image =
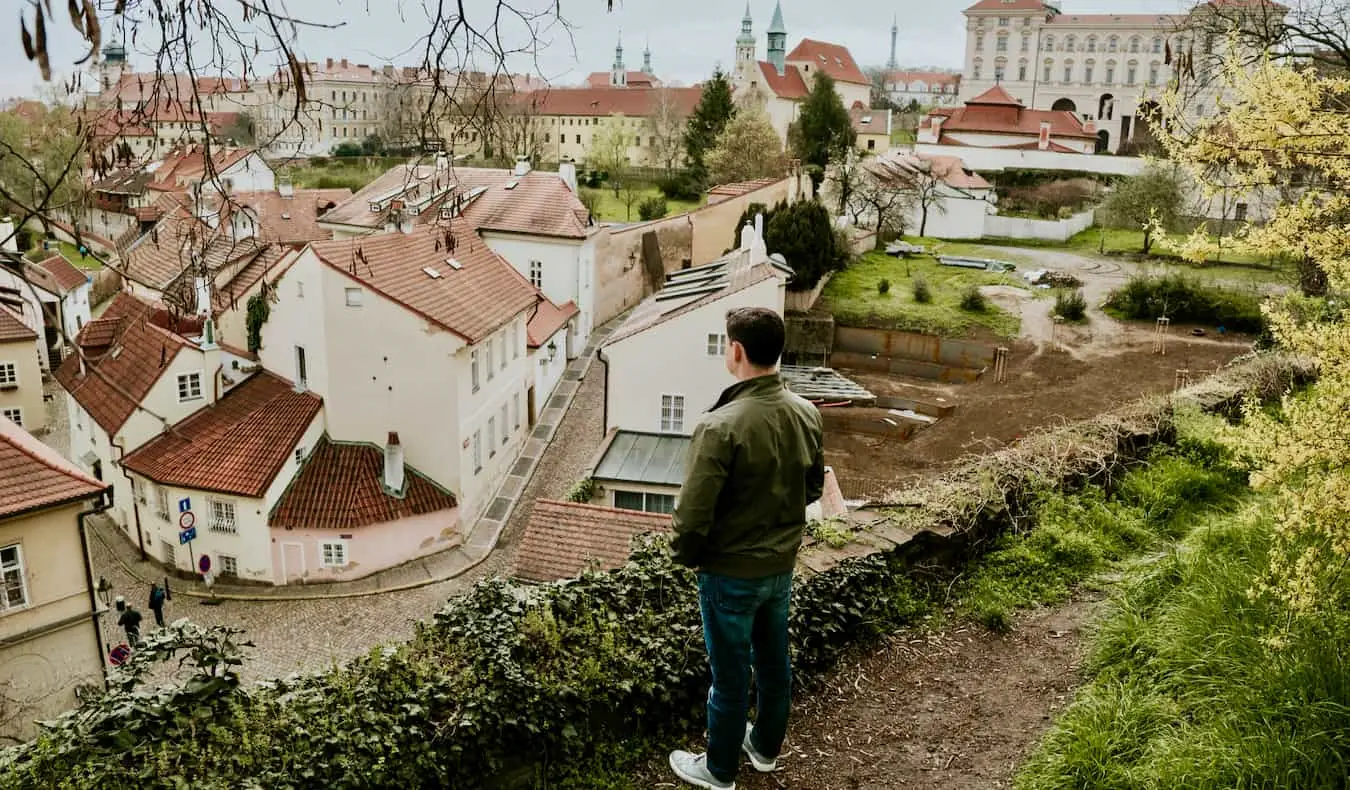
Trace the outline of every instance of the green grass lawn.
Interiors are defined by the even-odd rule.
[[[980,312],[964,311],[960,305],[963,291],[972,286],[991,285],[1026,286],[1015,274],[998,274],[941,265],[930,255],[905,260],[872,251],[834,276],[823,292],[824,303],[840,324],[959,336],[981,327],[1003,336],[1015,336],[1020,328],[1020,318],[989,304]],[[920,303],[914,300],[914,280],[921,277],[926,281],[932,294],[932,302]],[[979,250],[978,245],[944,245],[943,253],[972,255]],[[878,283],[883,279],[889,280],[890,288],[887,294],[878,293]]]
[[[991,244],[1031,248],[1064,249],[1084,252],[1143,256],[1143,230],[1112,228],[1102,229],[1093,227],[1080,232],[1065,242],[1031,239],[987,238],[985,242]],[[1234,250],[1224,252],[1219,259],[1200,268],[1222,268],[1226,264],[1233,264],[1227,268],[1248,272],[1241,278],[1261,281],[1279,281],[1284,279],[1287,268],[1280,265],[1279,261],[1272,262],[1268,257],[1241,253]],[[1150,253],[1151,257],[1167,256],[1155,243]],[[1167,263],[1169,257],[1156,257],[1160,263]]]
[[[83,270],[96,271],[102,268],[102,264],[94,257],[82,256],[75,245],[65,241],[59,241],[59,253],[76,267]],[[49,257],[50,251],[44,251],[40,245],[25,253],[30,260],[39,261]]]
[[[368,161],[354,158],[343,160],[333,160],[323,165],[308,165],[283,168],[278,172],[278,176],[289,176],[296,188],[306,189],[321,188],[349,188],[354,192],[364,187],[395,164],[395,160],[378,160]]]
[[[916,132],[912,130],[900,129],[893,129],[890,140],[892,145],[908,145],[916,142]]]
[[[582,188],[597,194],[598,204],[595,212],[596,220],[614,222],[641,222],[638,210],[640,203],[649,197],[661,197],[661,192],[657,187],[651,186],[643,189],[639,197],[632,204],[631,215],[622,198],[623,192],[617,198],[612,189],[603,186],[595,189]],[[667,198],[667,216],[678,214],[698,207],[702,202],[672,200]]]

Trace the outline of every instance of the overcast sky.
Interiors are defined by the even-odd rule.
[[[745,0],[614,0],[614,12],[606,12],[606,0],[557,0],[571,27],[571,37],[557,25],[546,31],[536,64],[519,57],[510,65],[516,70],[536,72],[558,84],[573,84],[592,71],[608,71],[621,28],[627,67],[641,68],[643,47],[650,45],[657,77],[690,85],[708,76],[716,65],[730,66]],[[971,0],[782,0],[789,49],[804,36],[846,45],[862,65],[883,65],[888,55],[890,20],[899,17],[898,60],[902,66],[931,65],[960,68],[964,42],[962,10]],[[341,24],[333,30],[302,29],[299,35],[299,51],[310,60],[347,57],[355,62],[413,64],[419,59],[408,51],[427,24],[423,5],[433,5],[436,0],[286,0],[287,9],[297,18]],[[0,48],[0,97],[34,94],[40,84],[35,66],[24,59],[17,26],[6,23],[2,27],[10,41]],[[1183,0],[1064,0],[1065,12],[1175,12],[1190,4]],[[82,52],[70,22],[62,15],[47,28],[56,72],[69,74]],[[773,12],[773,0],[752,0],[751,7],[760,57],[764,58],[764,33]],[[496,0],[467,0],[468,13],[484,19],[494,9]],[[527,7],[551,8],[555,0],[509,0]],[[150,69],[151,60],[133,53],[133,65],[140,70]],[[518,43],[523,37],[521,28],[508,28],[502,34]]]

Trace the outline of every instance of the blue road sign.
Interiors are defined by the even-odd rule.
[[[183,498],[178,501],[178,512],[183,513],[191,510],[190,498]]]
[[[196,535],[196,531],[195,526],[181,531],[179,537],[180,545],[185,544],[195,539]]]

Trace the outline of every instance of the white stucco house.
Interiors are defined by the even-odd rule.
[[[0,301],[18,315],[41,338],[39,355],[43,372],[51,370],[54,359],[59,363],[63,337],[72,339],[91,318],[90,293],[92,289],[92,278],[56,253],[35,264],[13,252],[0,252]]]
[[[528,361],[534,377],[527,399],[530,427],[534,425],[562,378],[569,358],[568,345],[571,332],[568,325],[580,312],[573,302],[558,306],[542,296],[527,324]]]
[[[986,218],[996,211],[996,195],[992,184],[969,168],[958,157],[897,151],[865,160],[862,166],[869,177],[877,180],[881,185],[907,191],[912,195],[904,219],[906,233],[953,239],[979,239],[985,235]],[[862,217],[864,223],[876,221],[874,217]]]

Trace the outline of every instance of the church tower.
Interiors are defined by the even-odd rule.
[[[775,11],[767,32],[767,43],[768,61],[772,64],[781,77],[785,72],[786,38],[787,33],[781,10],[781,1],[775,5]]]
[[[752,30],[753,21],[751,15],[749,3],[747,2],[745,13],[741,22],[741,31],[736,40],[736,55],[732,72],[730,77],[736,84],[755,80],[756,60],[756,45]]]
[[[621,35],[616,46],[615,55],[615,61],[612,67],[610,86],[619,87],[626,87],[627,82],[626,75],[626,69],[623,60],[623,51]]]

